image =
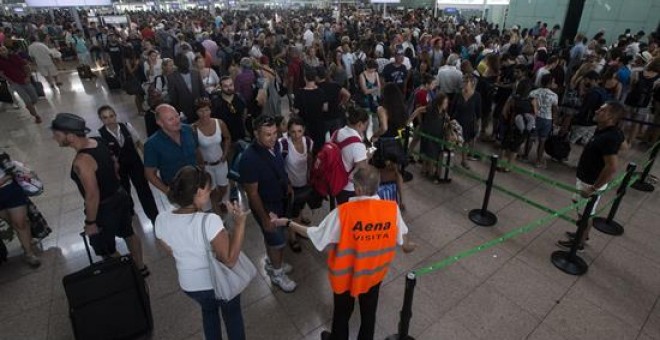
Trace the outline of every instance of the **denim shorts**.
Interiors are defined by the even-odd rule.
[[[19,184],[12,180],[4,186],[0,188],[0,211],[28,205],[28,200],[22,188]]]
[[[553,127],[552,120],[538,117],[537,116],[535,122],[536,128],[536,134],[538,138],[542,138],[544,139],[548,138],[551,132]]]

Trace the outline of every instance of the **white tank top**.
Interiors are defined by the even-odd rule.
[[[198,127],[197,131],[199,143],[200,151],[205,162],[209,163],[213,163],[218,161],[223,155],[222,144],[221,146],[222,138],[222,133],[218,119],[214,119],[216,124],[215,133],[210,136],[206,136]]]
[[[308,137],[303,137],[303,153],[299,153],[296,149],[293,142],[289,137],[285,137],[288,143],[288,153],[285,160],[285,168],[292,186],[295,187],[301,187],[307,184],[307,170],[308,165],[307,160],[307,142],[304,140]]]

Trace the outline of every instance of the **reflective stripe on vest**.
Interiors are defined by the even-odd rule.
[[[338,207],[338,215],[341,226],[339,243],[331,250],[328,257],[329,277],[333,292],[339,294],[349,291],[353,297],[366,292],[372,287],[382,281],[386,274],[395,254],[398,230],[396,223],[398,210],[395,202],[375,199],[348,202]]]

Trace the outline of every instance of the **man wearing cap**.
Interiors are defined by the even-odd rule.
[[[171,207],[166,196],[169,190],[169,186],[178,170],[188,165],[195,166],[201,158],[197,151],[198,143],[191,126],[181,123],[179,115],[175,108],[168,104],[161,104],[155,108],[155,116],[157,125],[161,128],[146,141],[144,148],[144,156],[145,176],[150,183],[158,189],[155,195],[166,209]]]
[[[72,147],[77,153],[72,163],[71,178],[77,186],[84,199],[84,232],[89,237],[91,245],[97,255],[105,258],[121,256],[116,250],[115,237],[120,237],[124,239],[132,257],[143,276],[149,275],[149,271],[143,262],[142,248],[140,238],[134,234],[132,223],[132,202],[130,197],[120,184],[119,178],[117,174],[117,164],[111,152],[102,140],[85,137],[89,130],[81,117],[70,113],[59,113],[51,125],[54,140],[62,147]]]
[[[30,67],[28,63],[17,55],[12,53],[10,55],[8,48],[5,46],[0,46],[0,78],[7,81],[11,89],[15,90],[24,102],[30,114],[34,117],[37,124],[42,122],[41,116],[37,113],[35,105],[38,100],[38,96],[34,87],[31,83],[30,76]]]
[[[403,93],[405,93],[405,81],[407,77],[408,69],[403,63],[404,59],[404,53],[403,49],[397,49],[394,61],[384,67],[383,72],[383,77],[386,83],[392,83],[396,84]]]
[[[605,89],[601,87],[599,83],[600,79],[600,75],[595,71],[589,71],[583,78],[582,83],[586,91],[586,93],[581,106],[573,120],[573,124],[570,141],[573,143],[580,141],[584,144],[590,140],[596,129],[596,123],[594,119],[596,112],[608,99],[609,95]]]

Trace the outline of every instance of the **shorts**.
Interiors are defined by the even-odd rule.
[[[129,196],[122,187],[111,197],[107,198],[100,203],[97,214],[96,222],[100,232],[89,237],[91,245],[95,252],[99,256],[108,256],[114,254],[116,251],[115,237],[128,238],[134,234],[132,223],[132,201]]]
[[[21,98],[26,105],[35,105],[38,101],[38,96],[35,88],[31,83],[25,84],[19,84],[12,82],[10,84],[11,89],[15,90]]]
[[[210,175],[212,182],[212,187],[215,188],[221,186],[228,186],[228,177],[227,179],[228,171],[228,162],[222,162],[215,165],[205,165],[205,171]]]
[[[0,188],[0,211],[11,209],[28,205],[28,199],[24,192],[22,188],[19,184],[12,180],[4,186]]]
[[[585,189],[591,185],[584,182],[578,179],[576,179],[576,188],[579,192]],[[599,201],[600,203],[601,195],[597,194],[596,197],[597,197],[593,208],[591,212],[591,216],[593,216],[596,212]],[[573,196],[572,200],[574,203],[583,198],[579,193],[574,193]],[[596,190],[598,192],[605,190],[609,184],[605,184]],[[581,214],[580,210],[577,214]]]
[[[42,65],[38,65],[37,69],[39,73],[43,75],[45,77],[52,76],[56,76],[58,75],[58,71],[54,64],[50,63],[52,64]]]
[[[393,182],[385,182],[380,184],[377,191],[377,195],[383,200],[389,200],[393,201],[398,202],[398,194],[396,182],[391,181]]]
[[[537,116],[535,121],[536,129],[536,136],[541,139],[547,139],[552,131],[553,126],[552,121],[551,119],[547,119],[538,117]]]
[[[263,235],[266,246],[273,249],[280,249],[286,247],[286,235],[284,231],[284,227],[276,227],[274,231],[270,232],[265,230],[262,222],[257,214],[253,214],[256,221],[260,227]],[[284,202],[278,204],[273,202],[263,202],[265,211],[266,210],[267,213],[271,212],[279,216],[284,216]]]
[[[584,144],[588,143],[594,135],[596,129],[596,125],[592,126],[587,126],[573,125],[570,136],[570,143],[573,144],[580,140]]]

